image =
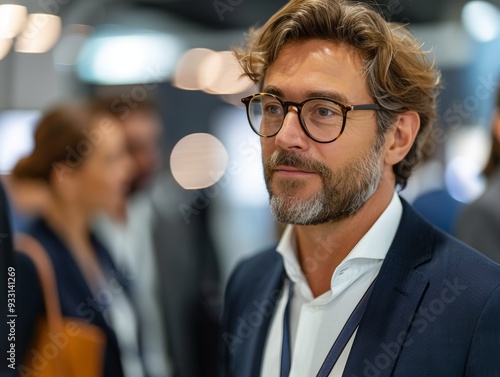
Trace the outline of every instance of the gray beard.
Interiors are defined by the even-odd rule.
[[[266,184],[269,192],[271,209],[277,221],[284,224],[307,225],[316,225],[329,222],[336,222],[352,216],[357,213],[378,188],[382,179],[383,169],[379,154],[383,141],[378,140],[372,149],[365,155],[335,173],[323,163],[316,161],[309,161],[289,152],[277,151],[266,161],[265,168]],[[281,187],[281,195],[275,195],[271,190],[272,168],[279,165],[288,165],[316,172],[321,176],[322,188],[316,195],[308,199],[297,199],[294,194],[299,192],[305,182],[297,180],[284,180],[278,183]]]

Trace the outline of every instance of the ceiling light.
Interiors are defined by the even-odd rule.
[[[500,29],[500,16],[498,8],[494,5],[485,1],[470,1],[463,7],[462,14],[462,22],[466,30],[476,39],[481,42],[490,42],[498,37]]]
[[[131,32],[125,33],[95,35],[86,42],[81,52],[77,67],[79,77],[84,81],[102,84],[121,84],[154,83],[162,82],[171,77],[175,68],[175,64],[184,48],[179,38],[175,36],[159,32]]]
[[[12,38],[18,35],[21,31],[26,22],[27,18],[27,11],[26,7],[20,5],[14,4],[2,4],[0,7],[0,38]]]
[[[61,31],[61,21],[60,17],[54,15],[39,13],[33,13],[28,15],[28,21],[21,35],[17,38],[15,47],[16,51],[26,53],[43,53],[49,51],[59,39]]]

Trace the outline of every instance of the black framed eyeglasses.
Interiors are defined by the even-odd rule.
[[[361,110],[379,110],[383,109],[377,104],[345,105],[332,99],[319,97],[311,98],[299,103],[290,101],[285,101],[278,96],[267,93],[258,93],[240,99],[246,105],[247,115],[250,125],[255,133],[264,138],[270,138],[276,136],[283,126],[284,120],[291,106],[295,107],[299,118],[300,124],[305,133],[313,140],[319,143],[331,143],[338,139],[342,134],[345,127],[347,115],[348,111]]]

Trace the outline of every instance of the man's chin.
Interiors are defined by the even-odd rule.
[[[301,192],[299,192],[294,195],[287,194],[270,194],[270,202],[271,208],[276,220],[281,223],[288,224],[305,225],[316,221],[319,217],[321,219],[325,204],[323,196],[319,194],[308,196]]]
[[[302,201],[306,201],[310,200],[316,196],[321,192],[321,187],[314,188],[311,184],[302,180],[293,180],[295,181],[287,180],[284,183],[282,180],[278,181],[274,180],[271,189],[272,195],[285,198],[292,200]]]

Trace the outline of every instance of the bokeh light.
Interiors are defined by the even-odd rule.
[[[243,72],[236,58],[232,52],[228,51],[224,51],[209,55],[201,62],[200,75],[200,81],[202,89],[207,92],[213,94],[234,94],[243,92],[253,85],[253,82],[246,77],[241,75]]]
[[[464,5],[462,12],[462,21],[467,31],[476,39],[481,42],[490,42],[498,37],[500,30],[500,13],[498,9],[495,5],[485,1],[471,1]]]
[[[200,81],[200,63],[210,55],[217,54],[213,50],[202,48],[195,48],[187,51],[179,60],[177,64],[173,80],[173,85],[178,88],[186,90],[201,90],[202,88]]]
[[[185,189],[200,189],[208,187],[216,183],[225,173],[228,163],[228,154],[223,144],[217,138],[212,135],[204,133],[196,133],[187,136],[180,140],[174,147],[170,157],[170,165],[172,174],[175,180]]]
[[[184,48],[182,40],[177,36],[155,31],[143,31],[139,33],[132,33],[126,28],[115,28],[111,27],[102,29],[90,37],[83,46],[77,64],[77,74],[83,81],[96,84],[117,85],[156,83],[165,81],[173,74],[177,60]]]
[[[27,11],[26,7],[20,5],[12,4],[2,4],[0,7],[0,38],[12,38],[16,36],[20,33],[26,22],[27,18]]]
[[[16,51],[26,53],[43,53],[49,51],[56,43],[60,37],[62,24],[59,16],[40,13],[33,13],[29,14],[27,23],[22,33],[16,40]]]

